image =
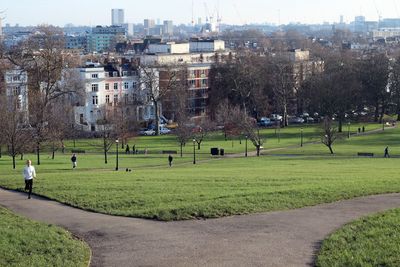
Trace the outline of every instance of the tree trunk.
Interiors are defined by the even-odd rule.
[[[288,115],[287,110],[287,106],[286,104],[282,107],[284,108],[283,113],[283,121],[284,119],[283,124],[284,127],[288,126]]]
[[[0,158],[2,158],[2,146],[0,144]]]
[[[17,168],[16,167],[15,156],[15,148],[13,142],[11,145],[11,152],[13,165],[13,169]]]
[[[260,145],[257,145],[256,148],[257,153],[257,157],[261,156],[260,155]]]
[[[201,148],[201,142],[198,142],[198,150],[202,149]]]
[[[342,118],[339,118],[338,123],[338,132],[341,133],[343,132],[342,128],[343,126],[343,122]]]
[[[183,144],[181,141],[180,146],[180,155],[182,159],[183,156]]]
[[[156,124],[155,135],[158,136],[160,135],[159,123],[160,117],[158,103],[158,101],[154,100],[153,101],[155,109],[155,118]]]
[[[375,105],[375,111],[374,118],[374,122],[378,122],[379,114],[379,103],[378,101]]]
[[[328,147],[329,149],[331,154],[334,154],[333,150],[330,144]]]
[[[21,153],[21,157],[20,160],[22,161],[24,159],[24,155],[25,154]]]
[[[40,142],[37,142],[37,146],[36,150],[37,154],[37,165],[40,165]]]
[[[55,146],[53,143],[52,148],[52,160],[56,159],[55,158]]]

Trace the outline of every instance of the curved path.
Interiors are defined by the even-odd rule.
[[[309,266],[313,264],[314,256],[318,250],[321,242],[327,235],[344,224],[365,215],[400,206],[400,194],[392,194],[373,196],[292,210],[206,220],[171,222],[159,222],[99,214],[72,208],[62,204],[35,196],[30,200],[25,199],[27,194],[0,189],[0,204],[17,213],[38,221],[59,225],[79,236],[89,243],[93,253],[92,266]]]

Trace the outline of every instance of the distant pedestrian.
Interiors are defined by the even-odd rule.
[[[77,166],[77,159],[76,154],[73,154],[71,158],[71,160],[73,168],[74,170]]]
[[[31,160],[27,160],[26,163],[26,165],[23,170],[23,175],[25,182],[25,191],[28,191],[28,199],[32,198],[31,197],[32,190],[33,184],[33,179],[37,178],[36,177],[36,174],[34,166],[32,166]]]
[[[388,146],[387,146],[384,151],[384,157],[386,158],[390,158],[389,151],[389,150]]]
[[[361,128],[359,126],[358,131],[358,133],[361,133]]]
[[[362,127],[362,131],[364,134],[365,130],[365,126]]]
[[[130,154],[130,148],[128,144],[126,146],[126,151],[125,149],[126,154]]]
[[[137,154],[135,146],[135,143],[132,148],[132,152],[133,154]]]
[[[173,158],[172,155],[169,155],[168,159],[169,163],[170,168],[172,165]]]

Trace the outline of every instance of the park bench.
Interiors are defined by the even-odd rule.
[[[374,157],[374,153],[360,152],[359,152],[356,154],[360,157]]]
[[[164,150],[160,153],[165,154],[177,154],[177,151],[175,150]]]
[[[85,150],[73,149],[72,148],[71,153],[81,154],[85,153]]]

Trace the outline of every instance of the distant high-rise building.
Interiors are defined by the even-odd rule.
[[[129,36],[133,36],[134,34],[134,24],[132,23],[124,23],[122,26],[125,28],[126,32],[127,35]]]
[[[3,36],[2,29],[2,20],[0,17],[0,41],[2,38],[2,34]]]
[[[200,16],[198,19],[197,25],[202,25],[202,20]]]
[[[112,9],[111,14],[112,12],[112,25],[117,26],[122,26],[120,25],[124,24],[124,10],[122,9]]]
[[[147,35],[153,34],[152,35],[155,33],[151,33],[153,28],[155,27],[155,23],[154,19],[144,19],[144,33]]]
[[[340,24],[344,24],[344,17],[342,14],[340,17]]]
[[[155,26],[155,22],[154,19],[144,19],[144,28],[147,29],[153,28]]]
[[[173,26],[173,21],[171,20],[167,20],[163,22],[163,35],[169,35],[169,36],[173,35],[174,31]]]

